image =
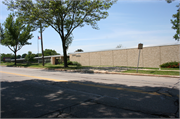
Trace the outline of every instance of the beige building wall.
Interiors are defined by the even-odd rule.
[[[78,54],[80,55],[79,59],[80,59],[79,63],[83,66],[90,66],[89,53],[80,53],[82,54]]]
[[[106,66],[113,66],[113,64],[112,53],[114,52],[110,51],[104,51],[100,52],[100,54],[101,60],[100,60],[102,67],[103,65]]]
[[[55,65],[55,57],[51,57],[51,64],[54,65]]]
[[[90,66],[97,66],[101,65],[100,60],[101,59],[100,52],[91,52],[89,53],[90,61]]]
[[[161,64],[168,62],[175,61],[180,61],[180,48],[179,50],[180,46],[180,45],[175,45],[177,46],[160,46],[161,58]]]
[[[74,54],[70,54],[70,60],[72,61],[76,61],[80,63],[84,66],[129,66],[136,67],[138,62],[139,49],[135,48],[131,48],[133,49],[123,49],[115,50],[103,51],[91,52],[75,54],[76,56],[77,55],[81,55],[81,57],[79,57],[73,56]],[[163,46],[145,47],[143,48],[140,53],[139,67],[157,67],[157,68],[163,63],[169,62],[172,61],[180,61],[180,45],[166,45],[168,46]]]
[[[121,49],[123,50],[114,50],[113,53],[114,66],[128,66],[128,59],[127,61],[128,57],[127,52],[129,50],[125,49]]]
[[[146,47],[144,48],[143,49],[143,63],[144,67],[155,67],[159,66],[160,62],[160,55],[161,57],[160,52],[160,47]]]
[[[139,49],[135,48],[137,49],[134,48],[132,49],[128,49],[127,52],[128,57],[127,55],[128,58],[127,60],[128,62],[128,66],[137,67],[139,54]],[[144,67],[143,64],[143,48],[140,52],[139,66],[140,67]]]
[[[76,57],[81,54],[70,54],[70,61],[75,61],[80,62],[80,57]]]

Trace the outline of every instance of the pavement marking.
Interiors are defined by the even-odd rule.
[[[1,71],[0,72],[3,73],[15,75],[21,76],[30,77],[34,78],[47,80],[61,82],[69,82],[67,80],[63,80],[55,79],[47,78],[34,76],[26,75],[13,73]]]
[[[147,94],[156,95],[162,95],[163,94],[167,96],[172,97],[172,96],[166,93],[158,94],[160,93],[154,92],[145,92],[141,90],[132,89],[124,88],[115,87],[107,86],[98,85],[92,84],[88,84],[75,82],[66,80],[53,79],[49,78],[40,77],[27,75],[20,74],[7,72],[1,71],[0,72],[1,73],[10,74],[15,75],[27,77],[31,77],[34,78],[47,80],[59,82],[70,82],[70,83],[82,85],[87,86],[96,87],[110,89],[118,90],[122,90],[130,92],[135,92]],[[178,97],[180,96],[178,95],[177,95]]]
[[[132,89],[126,88],[113,87],[109,86],[105,86],[92,84],[87,84],[75,82],[70,82],[72,83],[82,85],[96,87],[105,88],[109,89],[122,90],[130,92],[135,92],[147,94],[156,95],[162,95],[163,94],[167,96],[172,97],[172,96],[166,93],[162,93],[162,94],[155,92],[145,92],[141,90]],[[180,96],[178,95],[177,95],[178,97]]]

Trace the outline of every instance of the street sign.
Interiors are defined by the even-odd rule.
[[[143,49],[143,44],[141,43],[138,44],[138,49]]]
[[[143,50],[143,44],[141,43],[138,44],[139,53],[137,66],[137,71],[136,71],[138,74],[138,69],[140,57],[140,52],[142,48]]]

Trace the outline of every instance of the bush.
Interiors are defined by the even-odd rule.
[[[159,66],[162,68],[179,68],[179,62],[173,61],[175,62],[168,62],[161,65]]]
[[[73,65],[73,62],[68,60],[67,63],[67,65]]]
[[[68,60],[67,63],[67,65],[75,65],[79,67],[80,65],[81,67],[81,64],[75,61],[73,62]],[[61,64],[64,65],[64,62]]]
[[[81,64],[75,61],[71,63],[73,63],[73,65],[81,66]]]

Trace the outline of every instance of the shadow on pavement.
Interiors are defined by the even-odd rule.
[[[45,117],[58,117],[81,118],[139,118],[150,118],[169,117],[173,116],[179,117],[179,113],[177,113],[179,105],[177,94],[179,94],[179,90],[161,87],[150,87],[146,86],[142,87],[130,86],[118,84],[109,84],[97,83],[89,81],[79,81],[59,82],[55,82],[43,80],[33,79],[31,80],[11,82],[1,82],[1,118],[22,118]],[[160,95],[154,95],[150,94],[152,92],[156,92]],[[170,95],[168,96],[163,94],[165,93]],[[145,92],[147,93],[142,93],[141,91]]]

